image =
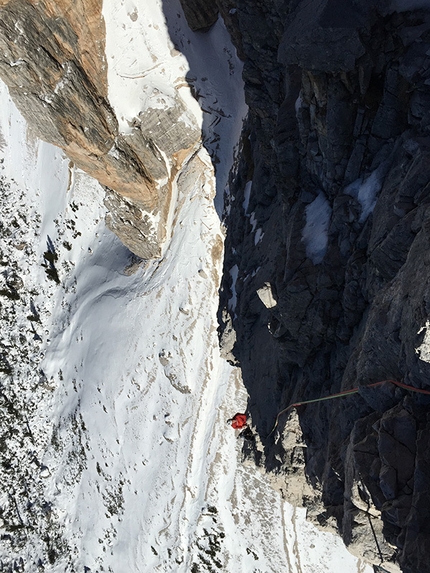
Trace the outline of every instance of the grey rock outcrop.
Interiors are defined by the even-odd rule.
[[[389,379],[401,380],[413,388],[430,390],[430,368],[423,342],[429,317],[428,272],[430,161],[429,117],[430,12],[425,10],[396,11],[391,2],[319,1],[237,1],[232,16],[230,3],[219,0],[220,10],[243,57],[246,98],[249,108],[237,173],[230,181],[230,213],[226,218],[227,236],[224,280],[221,287],[220,340],[229,361],[240,364],[249,395],[248,408],[262,447],[250,452],[289,500],[307,507],[309,518],[319,525],[339,530],[350,549],[373,563],[383,562],[387,570],[396,570],[396,563],[405,573],[430,572],[427,546],[430,494],[425,485],[430,479],[427,452],[429,442],[427,412],[430,398],[388,384],[366,389],[368,384]],[[278,412],[291,403],[325,396],[356,387],[361,389],[355,396],[297,407],[297,418],[281,417],[276,431],[271,433]],[[238,265],[235,312],[228,309],[232,295],[230,269]],[[252,180],[247,216],[243,213],[244,188]],[[269,283],[275,304],[266,304],[264,297]]]

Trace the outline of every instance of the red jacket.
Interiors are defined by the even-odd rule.
[[[236,413],[234,417],[232,418],[231,425],[234,429],[240,429],[244,427],[246,425],[247,421],[247,415],[242,413]]]

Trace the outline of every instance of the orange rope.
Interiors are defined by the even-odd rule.
[[[367,388],[376,387],[386,383],[391,383],[401,388],[411,391],[428,395],[430,395],[430,390],[426,390],[413,387],[392,379],[391,379],[381,381],[358,387],[331,395],[316,399],[308,400],[291,404],[287,407],[279,412],[277,415],[274,426],[269,435],[270,436],[274,431],[278,425],[280,416],[291,409],[299,406],[337,398],[347,396],[358,392],[360,388]]]

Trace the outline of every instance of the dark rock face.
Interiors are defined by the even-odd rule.
[[[218,7],[216,4],[215,0],[205,1],[207,0],[180,0],[188,24],[191,29],[195,31],[202,30],[206,30],[212,26],[217,21],[218,15]]]
[[[387,385],[365,389],[367,384],[392,378],[417,388],[430,389],[430,365],[422,345],[429,317],[430,159],[430,10],[395,12],[390,1],[370,2],[323,0],[237,0],[232,11],[231,2],[217,1],[244,61],[244,76],[249,115],[244,129],[237,170],[230,182],[230,201],[226,211],[227,240],[224,276],[221,289],[220,336],[225,356],[240,367],[249,393],[249,412],[263,446],[254,453],[292,501],[306,505],[311,520],[340,530],[351,550],[376,563],[397,562],[406,573],[430,571],[425,539],[429,539],[430,473],[428,462],[430,397]],[[298,420],[281,418],[277,431],[271,434],[277,413],[291,403],[320,397],[360,386],[359,395],[297,408]]]

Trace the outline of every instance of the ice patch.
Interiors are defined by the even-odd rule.
[[[237,297],[236,286],[238,275],[238,267],[239,266],[235,265],[230,269],[230,275],[232,279],[232,285],[231,289],[232,295],[228,303],[228,306],[229,310],[235,311],[236,306],[237,302]]]
[[[295,110],[296,116],[303,104],[302,92],[300,91],[299,95],[296,100],[295,103]]]
[[[252,181],[248,181],[245,186],[244,193],[244,195],[243,208],[246,215],[249,206],[250,196],[252,185]]]
[[[418,356],[420,360],[430,363],[430,321],[427,321],[425,325],[419,330],[417,334],[421,333],[425,330],[424,338],[422,344],[418,347],[417,347],[415,351]]]
[[[321,191],[314,201],[307,206],[305,211],[306,217],[306,223],[302,235],[302,239],[305,243],[306,247],[306,254],[312,261],[315,265],[322,262],[327,251],[328,239],[328,229],[332,212],[332,209],[324,193]]]
[[[255,234],[254,240],[254,244],[257,245],[263,239],[264,233],[261,228],[258,228]]]
[[[361,206],[362,210],[359,221],[363,223],[373,210],[376,204],[377,196],[382,186],[382,179],[380,170],[378,169],[371,173],[368,177],[363,180],[363,177],[358,179],[346,187],[344,191],[347,194],[357,199]]]

